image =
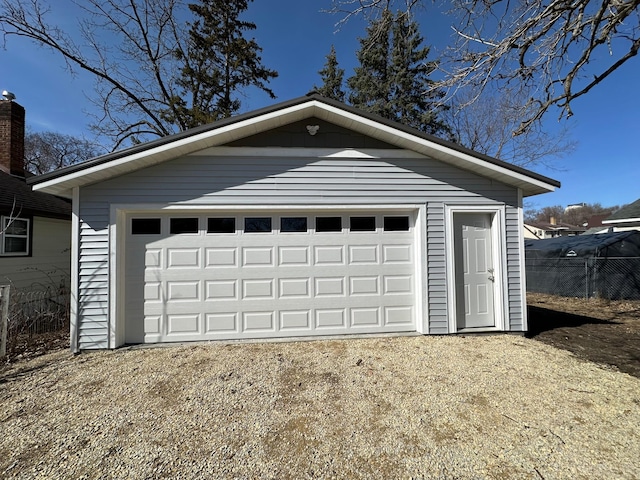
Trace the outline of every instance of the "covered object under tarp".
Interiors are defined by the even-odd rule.
[[[614,233],[560,237],[543,240],[525,240],[525,247],[527,290],[531,292],[547,293],[564,296],[597,297],[612,299],[640,299],[640,232],[636,231]]]

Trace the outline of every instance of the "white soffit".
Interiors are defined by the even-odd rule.
[[[33,189],[70,198],[74,187],[95,183],[182,156],[224,144],[311,117],[316,117],[362,134],[373,137],[406,150],[439,160],[522,189],[525,196],[554,191],[556,186],[520,173],[412,134],[327,104],[313,99],[306,102],[276,110],[189,136],[184,137],[108,161],[100,163],[48,180],[33,185]],[[358,154],[354,151],[345,154],[346,159]],[[339,151],[334,151],[332,156],[339,156]]]

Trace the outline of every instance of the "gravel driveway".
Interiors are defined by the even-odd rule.
[[[480,337],[407,337],[259,344],[209,344],[85,353],[75,357],[61,351],[16,364],[0,373],[0,478],[392,478],[607,479],[638,478],[640,471],[640,379],[575,358],[569,353],[520,336],[501,335]]]

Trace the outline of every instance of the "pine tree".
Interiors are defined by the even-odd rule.
[[[267,93],[271,98],[275,98],[273,91],[266,86],[269,80],[278,76],[276,71],[265,68],[259,55],[262,50],[254,39],[249,40],[244,37],[244,32],[255,30],[256,24],[238,19],[240,15],[247,10],[250,0],[199,0],[199,2],[187,5],[196,18],[190,25],[189,36],[189,44],[186,54],[177,52],[184,62],[181,79],[177,82],[183,89],[183,95],[190,97],[190,101],[186,102],[183,97],[174,97],[187,127],[193,127],[231,116],[241,108],[241,102],[236,96],[243,88],[256,87]]]
[[[360,48],[356,55],[360,65],[354,69],[355,74],[346,81],[350,91],[348,97],[349,103],[358,108],[389,119],[395,119],[391,107],[391,88],[389,60],[390,56],[390,39],[391,25],[393,16],[390,11],[385,10],[379,19],[372,22],[366,29],[367,36],[360,39]]]
[[[419,33],[417,23],[412,20],[406,12],[399,12],[395,15],[386,10],[378,20],[374,21],[367,29],[367,37],[360,39],[361,49],[356,53],[360,64],[355,70],[355,74],[346,81],[350,89],[349,102],[359,108],[428,133],[450,137],[449,129],[438,117],[443,108],[437,101],[444,96],[443,92],[431,90],[432,81],[429,77],[438,65],[435,61],[426,61],[430,51],[429,47],[421,46],[424,40]]]
[[[322,82],[323,82],[321,87],[314,86],[314,89],[322,96],[342,102],[345,100],[345,93],[342,89],[345,70],[338,67],[338,62],[335,48],[332,44],[330,52],[326,57],[326,62],[324,68],[318,72],[320,74]]]

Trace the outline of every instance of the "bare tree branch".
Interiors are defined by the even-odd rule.
[[[432,87],[448,89],[446,101],[454,99],[459,91],[473,91],[476,95],[464,97],[469,104],[479,99],[485,89],[507,88],[524,100],[521,111],[522,116],[513,134],[519,135],[531,128],[554,106],[560,109],[559,118],[567,118],[573,115],[572,102],[587,93],[638,54],[640,47],[640,0],[532,0],[516,2],[497,0],[454,0],[446,3],[457,41],[446,52],[440,64],[445,79]],[[334,0],[332,13],[342,14],[338,28],[355,15],[374,16],[383,8],[414,8],[428,5],[427,0]],[[443,4],[431,4],[432,9],[442,8]]]
[[[67,6],[71,12],[76,7],[85,13],[79,21],[77,36],[73,37],[61,28],[48,22],[50,9],[44,0],[0,0],[0,25],[5,47],[10,37],[24,37],[61,55],[69,72],[86,71],[96,78],[96,93],[89,99],[100,109],[93,127],[96,132],[109,138],[118,146],[126,139],[168,135],[183,127],[180,123],[169,122],[165,117],[165,112],[171,110],[175,93],[175,82],[180,68],[174,53],[180,44],[183,33],[175,18],[183,6],[181,0],[84,0]],[[65,8],[57,2],[56,8]]]

